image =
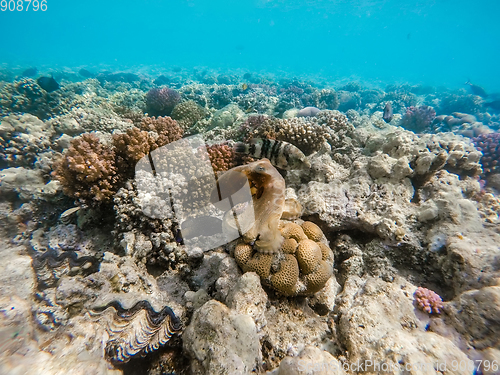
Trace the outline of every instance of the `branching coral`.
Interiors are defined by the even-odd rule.
[[[116,134],[112,137],[116,149],[116,153],[119,159],[118,163],[121,167],[129,170],[134,167],[136,162],[153,150],[182,138],[183,131],[176,122],[169,117],[144,117],[139,128],[133,127],[127,130],[126,133]]]
[[[235,154],[234,149],[227,144],[213,144],[215,145],[208,146],[207,150],[212,167],[216,175],[221,172],[224,172],[236,166]]]
[[[86,133],[81,136],[72,140],[71,145],[65,152],[62,157],[55,163],[54,168],[53,176],[61,182],[65,194],[88,204],[93,204],[109,200],[115,192],[118,180],[117,169],[115,163],[115,153],[111,148],[101,143],[99,139],[95,134],[90,133]]]
[[[431,290],[422,287],[418,287],[414,294],[416,304],[419,309],[430,314],[441,314],[443,307],[443,303],[441,298],[438,294]]]

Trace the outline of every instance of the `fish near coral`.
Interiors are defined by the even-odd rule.
[[[252,203],[244,206],[244,211],[249,211],[239,213],[237,217],[248,218],[252,218],[252,221],[244,225],[243,237],[246,243],[254,243],[255,249],[259,252],[270,254],[279,251],[283,238],[279,230],[279,221],[285,205],[285,181],[279,172],[273,167],[268,159],[262,159],[262,160],[234,168],[227,172],[219,178],[218,185],[223,188],[217,190],[225,190],[231,196],[231,185],[241,186],[241,179],[247,180],[250,188]],[[220,196],[221,200],[228,197]],[[245,203],[236,201],[234,204]],[[214,201],[214,194],[212,194],[212,201]],[[234,217],[229,214],[229,218]]]
[[[53,77],[41,77],[37,79],[37,82],[40,87],[46,91],[50,93],[60,88],[59,84],[56,81]]]
[[[281,169],[288,170],[292,170],[306,168],[310,168],[310,164],[303,152],[295,146],[287,142],[267,139],[253,139],[248,144],[240,142],[235,145],[235,152],[247,154],[256,158],[267,158],[275,166]]]
[[[481,87],[477,85],[473,84],[469,81],[468,80],[465,84],[465,85],[469,85],[472,93],[483,98],[487,98],[488,96],[487,92]]]
[[[393,117],[393,111],[392,107],[391,102],[387,102],[384,109],[383,114],[383,119],[386,123],[390,123]]]

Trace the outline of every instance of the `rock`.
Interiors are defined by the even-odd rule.
[[[230,308],[238,313],[251,316],[255,323],[256,324],[257,332],[260,332],[267,323],[265,315],[268,298],[261,285],[260,278],[255,272],[248,272],[240,277],[228,295],[227,299],[227,303]]]
[[[234,312],[218,301],[210,300],[194,313],[191,322],[183,334],[183,343],[184,349],[191,358],[191,370],[193,374],[247,374],[255,370],[261,362],[260,346],[255,324],[250,316]]]
[[[341,363],[329,353],[312,346],[306,346],[297,357],[287,357],[283,359],[277,371],[272,372],[273,375],[330,375],[334,374],[339,375],[345,374]]]
[[[339,305],[336,309],[340,317],[337,328],[341,336],[345,338],[345,342],[348,353],[347,363],[365,363],[366,359],[371,360],[371,365],[366,367],[365,371],[369,373],[381,373],[375,366],[385,364],[388,370],[383,372],[390,374],[400,374],[399,365],[417,369],[418,364],[430,366],[426,371],[414,371],[415,374],[424,374],[437,373],[438,365],[449,364],[453,361],[461,362],[469,366],[474,366],[471,360],[449,339],[432,332],[426,331],[427,320],[423,319],[421,311],[416,311],[413,301],[413,294],[416,288],[400,277],[396,277],[392,284],[379,279],[370,277],[365,281],[355,277],[347,281],[343,292],[339,298]],[[470,374],[470,371],[458,371],[457,374]]]

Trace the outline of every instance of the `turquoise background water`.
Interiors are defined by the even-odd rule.
[[[186,68],[197,66],[220,69],[234,69],[308,76],[330,80],[358,80],[384,84],[398,82],[419,83],[461,88],[468,79],[491,92],[500,91],[500,21],[500,1],[427,0],[423,1],[307,1],[289,0],[225,1],[203,0],[163,1],[75,1],[47,0],[47,11],[0,12],[0,63],[12,65],[55,67],[75,66],[102,67],[143,71],[153,67],[160,70],[175,66]]]

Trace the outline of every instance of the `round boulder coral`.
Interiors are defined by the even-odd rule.
[[[272,263],[273,259],[273,255],[260,253],[256,253],[245,265],[245,270],[248,272],[254,272],[258,274],[261,278],[266,279],[269,277]]]
[[[236,246],[236,247],[234,251],[234,256],[236,261],[241,268],[243,268],[245,264],[249,261],[252,255],[253,250],[251,246],[247,244],[241,243]]]
[[[280,230],[281,233],[284,238],[292,238],[299,242],[305,239],[307,239],[307,236],[305,235],[303,230],[300,225],[297,224],[292,222],[288,222],[281,227]]]
[[[296,251],[298,246],[298,242],[294,239],[292,238],[288,238],[286,239],[285,239],[282,245],[281,250],[286,254],[295,254]]]
[[[311,222],[307,221],[301,225],[305,235],[311,240],[316,242],[320,241],[323,237],[323,233],[319,227],[315,224]]]
[[[301,272],[306,275],[314,271],[317,267],[322,258],[322,253],[317,243],[311,240],[307,239],[301,241],[298,246],[296,254],[297,258],[300,268]]]
[[[333,273],[333,269],[332,265],[325,261],[320,261],[319,265],[315,271],[305,276],[306,283],[307,287],[305,294],[313,294],[317,292],[323,288],[326,283]]]
[[[283,294],[289,296],[296,294],[296,286],[298,281],[299,273],[299,268],[298,263],[296,259],[293,255],[289,254],[285,254],[285,259],[281,262],[279,271],[271,276],[271,282],[272,286]]]
[[[161,116],[170,115],[175,106],[179,103],[181,99],[180,94],[176,91],[172,89],[164,87],[166,88],[154,88],[149,91],[146,95],[146,107],[149,114],[156,116]]]

